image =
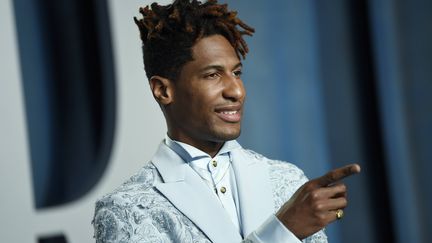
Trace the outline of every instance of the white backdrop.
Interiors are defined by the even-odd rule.
[[[139,16],[138,7],[154,1],[127,1],[109,0],[109,7],[112,32],[116,79],[117,111],[115,137],[112,154],[107,168],[104,175],[97,185],[85,196],[70,204],[44,210],[35,210],[31,181],[31,167],[26,126],[24,101],[20,70],[19,58],[12,0],[0,1],[0,115],[0,190],[1,194],[0,207],[0,234],[1,242],[16,243],[37,242],[38,236],[61,234],[65,235],[69,243],[81,243],[94,242],[91,222],[94,210],[94,203],[97,198],[113,189],[135,172],[146,162],[150,159],[164,135],[166,129],[163,117],[149,90],[146,77],[143,68],[141,45],[138,31],[133,21],[133,16]],[[159,1],[165,3],[171,1]]]

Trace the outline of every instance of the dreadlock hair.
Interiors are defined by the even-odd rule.
[[[176,0],[171,4],[164,6],[154,3],[138,10],[143,15],[142,19],[133,18],[139,29],[143,51],[144,63],[146,74],[149,79],[154,75],[159,75],[169,79],[176,80],[184,64],[193,60],[192,53],[192,48],[194,44],[202,38],[216,34],[221,34],[228,40],[235,50],[238,56],[244,59],[249,50],[245,41],[242,36],[247,35],[251,36],[255,32],[253,28],[245,24],[238,18],[236,11],[229,11],[226,4],[218,4],[216,0],[209,0],[203,4],[197,0]],[[241,31],[237,26],[242,27]]]

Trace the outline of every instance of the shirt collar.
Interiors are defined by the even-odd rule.
[[[203,158],[211,158],[211,156],[197,148],[185,143],[174,140],[172,140],[166,133],[165,138],[165,144],[169,147],[181,157],[185,162],[189,163],[189,162]],[[229,153],[235,149],[239,148],[241,147],[239,143],[235,140],[229,140],[231,141],[226,141],[222,147],[215,156],[216,157],[220,155],[226,154]]]

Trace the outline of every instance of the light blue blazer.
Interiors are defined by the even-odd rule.
[[[225,243],[246,241],[251,242],[264,242],[255,234],[262,224],[282,206],[301,185],[307,181],[302,171],[290,163],[268,159],[252,151],[241,148],[232,151],[233,164],[238,190],[238,200],[243,234],[246,239],[238,232],[215,194],[211,192],[194,170],[162,141],[153,159],[137,173],[113,192],[97,201],[93,223],[95,231],[96,242],[206,242]],[[325,233],[321,231],[303,241],[317,243],[328,242]],[[301,242],[297,240],[289,242]]]

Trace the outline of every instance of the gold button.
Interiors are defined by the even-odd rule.
[[[221,193],[225,193],[226,192],[226,188],[225,187],[221,187],[220,190]]]
[[[218,161],[214,160],[212,162],[213,167],[217,167],[217,162]]]

